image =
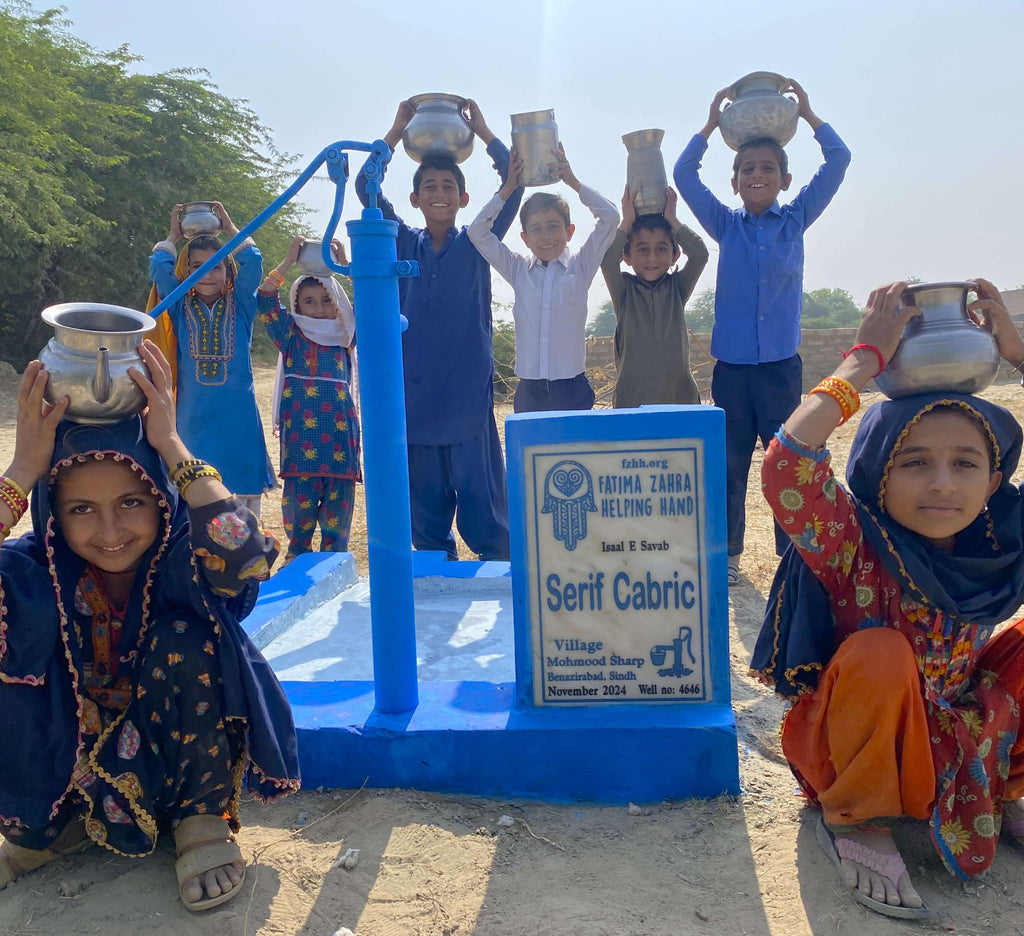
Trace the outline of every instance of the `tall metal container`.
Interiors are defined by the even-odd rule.
[[[637,216],[648,214],[663,214],[666,202],[667,176],[661,148],[664,133],[663,129],[644,129],[622,135],[622,141],[628,151],[627,162],[627,186],[630,191],[635,191],[634,205]]]
[[[542,110],[511,115],[511,134],[513,146],[523,161],[523,169],[520,176],[520,184],[526,186],[541,186],[555,183],[560,180],[555,161],[558,145],[558,132],[553,109]]]

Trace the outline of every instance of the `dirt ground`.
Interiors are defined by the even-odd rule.
[[[600,934],[662,936],[766,934],[770,936],[928,934],[1024,936],[1024,891],[1020,895],[1024,856],[1002,851],[985,879],[962,887],[944,871],[920,826],[902,830],[908,865],[934,916],[927,924],[902,923],[875,915],[852,900],[815,842],[812,811],[805,809],[778,747],[781,702],[745,675],[775,567],[770,522],[754,482],[748,504],[748,545],[741,564],[742,583],[730,592],[732,690],[738,725],[742,795],[735,799],[642,803],[638,816],[623,807],[494,800],[427,794],[412,790],[309,790],[268,806],[245,804],[240,842],[249,863],[243,894],[219,910],[191,915],[176,898],[170,845],[144,860],[121,859],[95,848],[50,865],[10,886],[0,897],[0,934],[15,936],[223,934],[227,936],[270,934],[333,936],[352,930],[358,936],[559,936]],[[16,377],[0,370],[0,465],[8,465],[14,446]],[[1024,418],[1024,391],[1007,383],[985,393]],[[365,518],[359,503],[352,534],[352,550],[365,572]],[[856,420],[837,432],[831,450],[841,471]],[[280,535],[279,498],[264,498],[264,523]],[[260,369],[257,380],[262,411],[268,417],[272,371]],[[331,866],[349,848],[360,849],[358,865],[349,871]],[[503,814],[514,822],[499,827]]]

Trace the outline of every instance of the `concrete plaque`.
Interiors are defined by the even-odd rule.
[[[595,703],[706,703],[714,697],[710,648],[707,437],[672,438],[602,439],[524,444],[509,467],[521,458],[525,567],[519,571],[513,554],[513,576],[525,579],[530,637],[530,693],[534,706]],[[609,428],[592,418],[575,424],[582,431]],[[619,420],[644,414],[636,410],[607,415]]]

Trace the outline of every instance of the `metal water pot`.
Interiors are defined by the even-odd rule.
[[[448,156],[459,164],[469,157],[473,149],[474,133],[463,115],[463,110],[468,104],[467,100],[457,95],[442,93],[423,93],[409,99],[416,112],[403,132],[402,141],[407,154],[418,163],[428,156]]]
[[[663,156],[660,148],[664,135],[664,129],[644,129],[622,135],[622,140],[628,152],[627,161],[627,186],[630,191],[636,191],[634,205],[637,216],[648,214],[663,214],[666,203],[667,176]]]
[[[55,333],[38,356],[49,374],[44,396],[52,404],[66,395],[70,400],[65,417],[80,423],[101,424],[117,422],[141,411],[146,405],[145,395],[127,372],[132,365],[148,375],[148,370],[138,353],[138,348],[157,323],[151,316],[125,307],[84,302],[51,305],[41,313],[43,320],[53,326]]]
[[[541,186],[555,183],[561,179],[557,169],[556,156],[558,148],[558,132],[553,109],[542,110],[511,115],[511,143],[524,163],[519,181],[522,186]]]
[[[973,323],[967,311],[967,296],[973,285],[965,281],[914,285],[907,288],[903,295],[903,303],[917,305],[923,314],[908,321],[896,351],[884,370],[874,379],[878,389],[892,399],[921,393],[941,391],[974,394],[988,387],[997,375],[1000,357],[993,335]]]
[[[789,79],[776,73],[758,71],[747,75],[737,80],[728,90],[727,96],[732,103],[721,111],[719,118],[719,126],[723,139],[730,148],[737,150],[745,143],[758,138],[768,137],[777,141],[780,146],[785,146],[795,135],[799,120],[799,105],[782,94],[790,87]]]
[[[181,231],[184,237],[190,238],[205,234],[213,234],[222,230],[221,218],[216,213],[213,202],[205,201],[187,203],[183,205],[180,222]]]
[[[296,262],[302,273],[307,275],[324,276],[330,276],[334,273],[323,261],[321,240],[306,240],[299,250]],[[338,262],[338,257],[332,245],[331,255],[335,262]]]

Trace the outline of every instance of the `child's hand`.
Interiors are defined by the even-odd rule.
[[[181,213],[183,209],[183,204],[177,204],[172,208],[170,218],[170,226],[167,240],[176,245],[183,237],[181,229]]]
[[[343,266],[347,266],[349,262],[344,244],[339,239],[332,239],[331,244],[338,263]]]
[[[715,95],[710,106],[708,119],[704,127],[699,131],[707,140],[719,125],[719,117],[722,109],[722,104],[728,94],[729,88],[725,88],[718,91]],[[728,107],[729,103],[724,106]]]
[[[794,92],[794,96],[790,98],[798,103],[798,115],[809,123],[815,130],[823,122],[814,113],[811,109],[808,96],[806,92],[796,80],[789,78],[790,91]]]
[[[513,147],[510,152],[509,170],[507,177],[500,190],[500,193],[503,200],[507,201],[519,186],[519,179],[523,169],[523,161],[519,154],[517,149]]]
[[[581,186],[580,182],[573,172],[571,167],[566,157],[563,145],[559,141],[557,151],[552,151],[556,161],[555,166],[555,170],[559,178],[573,189],[578,192]]]
[[[220,219],[223,232],[224,231],[230,238],[239,233],[239,229],[235,226],[223,205],[218,201],[213,202],[215,212]]]
[[[674,231],[681,225],[676,212],[677,210],[678,196],[675,190],[670,186],[666,188],[666,203],[663,215],[665,219]]]
[[[628,233],[632,227],[636,219],[635,200],[637,193],[636,189],[629,189],[628,182],[624,189],[621,204],[621,218],[619,229]]]
[[[70,399],[65,396],[53,406],[44,401],[44,392],[49,376],[41,361],[33,360],[27,366],[20,381],[17,396],[18,409],[14,458],[6,474],[11,477],[27,492],[49,471],[54,448],[56,427],[66,410]]]
[[[403,132],[415,114],[415,109],[409,100],[403,100],[399,105],[392,126],[383,139],[393,151],[401,140]]]
[[[139,354],[149,370],[150,377],[139,367],[129,367],[128,374],[146,395],[147,406],[142,413],[147,439],[168,465],[173,465],[174,455],[165,455],[170,445],[181,445],[176,426],[176,408],[170,366],[156,344],[146,338],[139,347]]]
[[[920,309],[911,305],[900,305],[901,296],[909,283],[905,281],[898,281],[875,288],[871,293],[856,335],[855,344],[866,344],[878,349],[886,363],[891,359],[899,344],[905,325],[910,319],[922,315]]]
[[[467,99],[467,103],[463,115],[471,129],[481,140],[485,145],[489,145],[491,141],[496,137],[487,125],[478,105],[473,99]]]
[[[992,335],[996,342],[1000,355],[1015,367],[1024,362],[1024,342],[1010,317],[1000,293],[992,283],[982,278],[976,278],[972,281],[975,285],[978,298],[968,306],[968,311],[975,323]]]
[[[277,268],[278,273],[282,275],[286,274],[291,267],[296,263],[300,250],[306,241],[305,237],[299,235],[293,239],[285,256],[281,263]]]

